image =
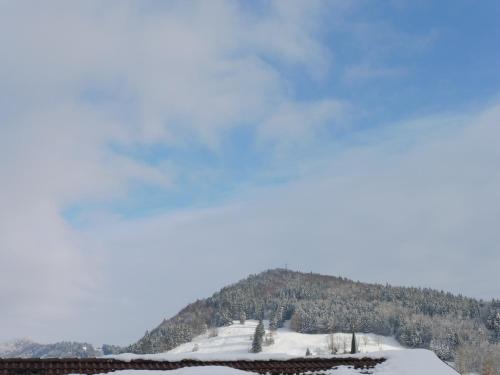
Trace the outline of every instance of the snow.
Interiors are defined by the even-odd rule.
[[[115,371],[111,374],[122,375],[246,375],[253,374],[248,372],[234,369],[228,367],[222,366],[210,366],[208,367],[188,367],[180,369],[164,371],[154,370],[125,370]],[[82,374],[70,374],[73,375],[84,375]]]
[[[22,338],[18,339],[13,339],[3,343],[0,343],[0,354],[3,353],[7,353],[14,352],[26,346],[34,343],[35,342],[28,338]]]
[[[417,375],[421,374],[452,375],[458,374],[458,372],[438,358],[432,351],[424,349],[405,349],[407,350],[395,351],[391,351],[387,353],[379,353],[388,359],[387,361],[377,366],[374,374],[394,374]]]
[[[230,326],[218,328],[218,336],[209,338],[207,334],[196,337],[192,342],[181,345],[168,352],[177,354],[184,353],[191,353],[196,344],[198,347],[197,353],[248,353],[258,321],[254,320],[249,320],[243,325],[236,321]],[[269,346],[263,346],[263,353],[270,354],[286,354],[292,356],[304,356],[308,347],[313,354],[320,355],[330,355],[327,345],[328,334],[303,334],[292,331],[286,323],[285,328],[280,328],[273,334],[274,344]],[[400,349],[401,345],[393,338],[370,334],[357,333],[360,352],[369,352],[387,350]],[[350,350],[351,342],[351,333],[335,333],[334,339],[342,349],[345,343],[346,350]],[[265,333],[270,333],[267,329]]]
[[[195,337],[191,342],[183,344],[165,353],[147,355],[121,354],[112,357],[124,360],[130,360],[136,358],[143,358],[163,360],[173,360],[190,359],[209,360],[214,358],[227,360],[250,359],[287,359],[304,356],[308,347],[315,356],[326,356],[330,355],[327,344],[328,334],[305,334],[294,332],[286,325],[278,330],[273,334],[274,344],[267,346],[263,346],[263,351],[257,354],[249,353],[254,332],[259,321],[253,320],[247,320],[243,325],[236,321],[230,326],[218,328],[218,335],[214,337],[209,337],[208,333]],[[356,333],[360,353],[390,350],[399,350],[403,348],[394,338],[372,334]],[[340,349],[339,354],[344,353],[344,346],[349,352],[351,344],[351,333],[336,333],[332,337]],[[266,333],[270,332],[266,328]],[[193,351],[196,346],[197,350]]]
[[[378,365],[369,372],[374,375],[457,375],[457,372],[437,358],[434,353],[428,350],[420,349],[408,349],[404,350],[391,350],[367,354],[355,354],[356,358],[366,356],[376,358],[383,357],[387,359],[384,363]],[[247,375],[250,373],[243,371],[225,367],[213,366],[208,367],[192,367],[175,370],[163,371],[145,371],[135,370],[117,371],[112,374],[119,375]],[[320,372],[325,375],[358,375],[367,370],[358,370],[345,366],[339,366],[339,368]]]
[[[308,347],[315,357],[334,357],[329,352],[327,346],[328,335],[320,334],[303,334],[291,331],[288,327],[281,328],[274,335],[274,344],[267,346],[263,346],[263,352],[255,354],[249,352],[254,331],[258,321],[250,320],[243,325],[236,321],[232,326],[218,328],[218,336],[210,337],[206,334],[198,336],[191,341],[164,353],[143,355],[138,355],[127,353],[107,357],[128,361],[140,358],[145,359],[158,360],[179,361],[183,359],[208,360],[258,360],[279,359],[283,360],[305,356]],[[394,338],[370,334],[356,333],[360,353],[353,355],[345,353],[335,357],[359,357],[386,358],[387,361],[375,367],[371,372],[375,375],[420,375],[424,374],[447,375],[457,375],[456,371],[444,363],[432,351],[421,349],[403,349]],[[249,374],[243,371],[227,368],[205,367],[193,367],[168,371],[168,375],[208,375],[212,374],[233,375]],[[361,372],[341,365],[338,369],[323,372],[327,375],[353,375]],[[340,344],[342,353],[343,342],[346,341],[346,348],[350,351],[351,333],[337,333],[332,337]],[[114,373],[120,375],[156,375],[151,373],[164,371],[148,371],[144,374],[140,374],[141,371],[133,370]],[[197,350],[193,351],[196,345]]]
[[[112,372],[115,375],[184,375],[250,375],[255,373],[239,370],[221,366],[210,366],[208,367],[192,367],[174,370],[163,371],[151,370],[125,370]],[[334,371],[327,371],[321,372],[321,374],[328,375],[358,375],[361,373],[356,370],[342,366]],[[70,374],[73,375],[80,375],[78,374]],[[314,373],[318,375],[318,372]]]

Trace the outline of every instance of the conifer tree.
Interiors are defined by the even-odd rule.
[[[254,353],[257,353],[262,351],[262,346],[263,340],[265,333],[264,325],[262,320],[260,320],[255,330],[254,336],[253,338],[252,347],[251,351]]]
[[[351,349],[351,354],[356,354],[357,350],[356,337],[354,331],[352,332]]]
[[[275,316],[272,316],[270,320],[269,321],[269,330],[274,331],[278,330],[277,329],[277,322],[275,318]]]
[[[279,328],[283,326],[283,308],[282,306],[278,306],[273,313],[270,318],[269,324],[269,328],[271,331],[275,331]]]
[[[306,351],[306,355],[305,353],[306,356],[311,356],[311,353],[309,347],[308,347]]]
[[[276,316],[277,314],[277,320],[276,318],[277,324],[277,328],[282,328],[285,316],[284,307],[282,306],[280,306],[277,311]]]
[[[244,325],[246,321],[246,315],[245,311],[242,310],[240,313],[239,317],[240,323],[240,324]]]

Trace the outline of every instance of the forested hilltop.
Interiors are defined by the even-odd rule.
[[[229,325],[243,314],[249,319],[269,318],[271,326],[280,327],[285,320],[291,320],[291,329],[304,333],[325,333],[358,331],[393,336],[402,344],[411,348],[430,348],[443,360],[470,361],[481,360],[476,353],[498,350],[500,338],[500,300],[484,301],[425,288],[413,288],[355,282],[344,278],[276,269],[254,275],[222,289],[209,298],[197,301],[189,305],[172,318],[164,321],[138,341],[124,350],[139,353],[153,353],[167,351],[206,331],[210,327]],[[117,349],[104,346],[109,352]]]

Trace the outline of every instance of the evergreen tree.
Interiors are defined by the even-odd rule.
[[[309,347],[308,347],[306,351],[306,355],[305,353],[306,356],[311,356],[311,353]]]
[[[357,350],[356,337],[354,331],[352,332],[351,349],[351,354],[356,354]]]
[[[262,337],[264,337],[265,333],[265,330],[263,320],[261,319],[258,324],[256,328],[256,330],[260,333],[258,334]]]
[[[227,326],[231,325],[233,321],[231,315],[228,311],[223,309],[223,310],[217,312],[215,316],[215,326]]]
[[[265,333],[264,325],[262,320],[260,320],[255,330],[254,336],[253,339],[251,351],[254,353],[257,353],[262,351],[262,346],[263,340]]]
[[[500,301],[493,300],[491,305],[487,314],[486,323],[486,327],[492,331],[492,341],[500,342]]]
[[[283,306],[279,305],[277,307],[272,314],[270,318],[269,324],[269,328],[272,332],[283,326],[283,320],[284,310]]]
[[[276,315],[273,315],[270,320],[269,323],[269,330],[274,331],[276,331],[278,327],[278,324],[276,319]]]

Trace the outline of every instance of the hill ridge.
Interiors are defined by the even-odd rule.
[[[211,327],[219,327],[231,324],[243,311],[248,319],[258,319],[263,317],[279,328],[285,320],[290,320],[290,327],[297,332],[310,333],[349,332],[353,328],[358,331],[395,337],[402,344],[411,348],[429,348],[444,360],[454,360],[458,350],[469,353],[471,347],[480,345],[488,347],[498,345],[500,337],[500,300],[484,301],[429,288],[403,287],[355,281],[342,277],[303,272],[277,268],[254,274],[222,288],[211,296],[191,303],[170,319],[165,319],[135,343],[120,350],[136,353],[157,353],[167,351],[179,345],[190,341]]]

